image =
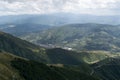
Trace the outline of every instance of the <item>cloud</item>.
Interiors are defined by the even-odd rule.
[[[119,7],[120,9],[120,0],[0,0],[0,12],[1,16],[3,14],[7,14],[5,15],[10,14],[44,14],[60,12],[67,12],[80,14],[79,13],[85,14],[102,15],[118,15],[120,12]]]

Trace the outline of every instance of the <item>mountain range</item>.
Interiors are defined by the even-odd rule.
[[[0,71],[1,69],[0,78],[2,80],[11,80],[15,79],[20,80],[44,80],[68,80],[88,80],[86,79],[93,80],[103,80],[118,79],[119,71],[118,72],[114,72],[114,71],[119,69],[119,64],[116,63],[116,61],[119,61],[119,55],[117,55],[117,56],[110,53],[102,52],[87,52],[89,51],[84,52],[80,52],[70,51],[63,49],[57,48],[49,49],[34,45],[34,44],[28,42],[15,37],[9,34],[2,32],[0,32],[0,64],[1,66]],[[104,75],[105,72],[108,73],[105,71],[108,71],[111,72],[111,76],[109,76],[109,74]],[[117,67],[115,69],[111,69],[109,66],[113,66]],[[108,65],[109,64],[108,68],[106,69],[106,66],[105,68],[103,67]],[[100,69],[104,70],[104,71],[99,71]],[[113,75],[116,74],[116,76]]]
[[[89,68],[84,69],[82,73],[82,71],[77,71],[74,69],[71,70],[71,69],[64,67],[64,65],[80,65],[82,68],[83,66],[90,67],[81,59],[75,59],[75,54],[78,54],[75,52],[71,52],[66,50],[60,49],[46,49],[35,45],[23,40],[20,40],[20,39],[8,34],[4,33],[5,32],[0,32],[0,62],[1,68],[0,79],[3,80],[11,80],[15,79],[20,80],[41,80],[39,79],[46,80],[54,80],[58,79],[63,80],[70,79],[68,80],[79,79],[84,80],[89,78],[91,80],[97,80],[99,79],[93,76],[89,75],[89,73],[84,73],[83,74],[84,70],[89,69]],[[51,64],[56,64],[56,66],[54,65]],[[56,53],[56,57],[55,55]],[[58,67],[57,65],[58,63]],[[73,76],[70,76],[71,75]]]
[[[27,23],[30,24],[28,23],[37,24],[45,25],[56,26],[68,24],[85,23],[93,23],[106,24],[110,24],[119,25],[120,21],[120,16],[118,15],[113,15],[109,16],[109,15],[104,16],[106,15],[102,16],[103,15],[99,16],[95,15],[83,14],[78,14],[68,13],[70,14],[66,13],[56,13],[52,14],[48,14],[38,15],[32,14],[34,15],[30,14],[32,15],[14,15],[0,16],[1,20],[0,19],[0,24],[15,24],[15,23],[19,24],[23,24]]]
[[[62,13],[56,13],[58,14],[40,15],[20,15],[0,16],[1,20],[0,21],[0,72],[0,80],[119,80],[120,70],[119,72],[120,64],[120,33],[119,16],[100,16],[72,14]]]

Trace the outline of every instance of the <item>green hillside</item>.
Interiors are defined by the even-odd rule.
[[[76,65],[80,65],[84,63],[84,62],[90,64],[92,64],[100,61],[105,59],[109,57],[116,56],[116,55],[111,54],[113,53],[102,51],[82,51],[80,52],[70,51],[58,48],[54,48],[56,49],[48,49],[47,48],[46,53],[48,57],[51,62],[51,63],[56,64],[54,63],[58,64],[57,63],[63,64]]]
[[[120,32],[120,28],[119,24],[118,26],[113,25],[101,24],[97,24],[89,23],[87,24],[72,24],[59,27],[50,29],[48,30],[46,30],[42,32],[32,33],[21,37],[21,38],[36,44],[39,45],[43,44],[48,46],[59,47],[65,48],[63,47],[72,48],[74,50],[80,51],[81,50],[87,51],[100,50],[115,52],[120,52],[120,36],[119,38],[120,33],[119,30]]]
[[[12,55],[10,54],[12,53],[0,52],[0,80],[74,80],[72,79],[76,80],[80,79],[81,80],[87,80],[85,79],[94,80],[100,80],[96,78],[85,73],[81,73],[80,71],[71,70],[63,67],[60,67],[48,66],[42,63],[39,63],[34,61],[30,61],[26,59],[22,58]]]
[[[119,80],[119,74],[120,74],[119,70],[120,66],[119,65],[120,59],[119,57],[109,58],[99,62],[91,65],[91,67],[88,65],[83,63],[78,66],[76,65],[71,65],[53,64],[48,64],[46,65],[42,63],[37,63],[39,62],[29,60],[24,58],[15,56],[10,53],[2,52],[1,50],[0,55],[0,80],[14,80],[12,79],[19,80],[52,80],[74,80],[93,80]]]
[[[120,57],[112,57],[114,58],[109,58],[99,62],[92,65],[93,69],[93,75],[96,74],[97,74],[104,80],[119,80],[120,78],[119,79],[120,72],[119,68],[120,70]]]
[[[15,57],[17,58],[19,58],[13,55],[12,55],[9,53],[3,52],[0,52],[0,80],[26,80],[24,78],[20,76],[17,70],[11,66],[11,61],[14,60]]]
[[[74,80],[72,79],[76,80],[80,79],[78,80],[88,80],[86,79],[93,80],[100,80],[98,79],[86,74],[87,73],[81,73],[80,71],[76,71],[72,70],[62,67],[47,66],[44,64],[32,61],[26,61],[19,59],[14,59],[16,60],[12,61],[12,66],[17,69],[18,69],[19,72],[21,76],[22,76],[26,79],[24,80]]]

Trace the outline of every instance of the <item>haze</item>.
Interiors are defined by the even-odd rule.
[[[120,0],[26,0],[28,1],[24,0],[0,0],[0,15],[10,15],[27,14],[43,14],[58,13],[62,12],[67,13],[84,14],[101,15],[119,15],[120,11],[119,9],[120,7]]]

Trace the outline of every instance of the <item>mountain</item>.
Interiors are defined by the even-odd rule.
[[[36,15],[32,14],[34,15],[16,15],[0,16],[1,21],[0,19],[0,24],[17,24],[15,23],[20,24],[29,23],[34,24],[38,24],[47,25],[56,26],[68,24],[83,23],[96,23],[111,24],[116,24],[116,25],[120,23],[120,17],[119,15],[105,16],[90,15],[86,14],[81,14],[65,13],[53,13],[55,14],[50,14]]]
[[[19,36],[31,33],[36,32],[38,32],[39,30],[39,32],[43,30],[45,30],[53,27],[50,26],[38,24],[28,23],[23,23],[19,24],[15,23],[14,24],[10,23],[12,24],[6,24],[0,25],[0,30],[1,30],[8,33],[12,34],[16,36]]]
[[[66,25],[59,27],[58,27],[43,31],[44,32],[38,32],[29,34],[21,37],[23,39],[29,41],[38,45],[42,45],[43,44],[49,46],[57,47],[61,47],[67,49],[80,50],[87,51],[85,50],[89,51],[100,50],[114,52],[112,53],[116,52],[120,52],[120,35],[119,37],[120,33],[120,26],[118,25],[114,26],[116,25],[100,24],[91,23],[87,23],[85,24],[72,24]]]
[[[56,14],[57,15],[53,14],[49,15],[23,15],[9,16],[5,16],[1,17],[0,24],[0,29],[3,31],[8,32],[6,33],[0,31],[0,80],[119,80],[120,70],[119,72],[120,64],[120,59],[119,55],[120,49],[120,27],[119,25],[97,24],[96,25],[97,22],[102,23],[100,22],[108,23],[112,24],[113,20],[117,21],[113,24],[118,24],[119,22],[119,16],[108,16],[106,17],[100,16],[82,15],[68,14],[70,15],[62,14],[63,15]],[[10,33],[16,36],[18,36],[26,40],[22,40],[7,33]],[[83,22],[86,24],[70,24],[73,23],[80,23]],[[92,21],[94,23],[87,23],[85,22],[90,22]],[[55,26],[56,27],[51,27],[51,26]],[[31,42],[26,42],[29,41]],[[31,44],[34,43],[36,44]]]

